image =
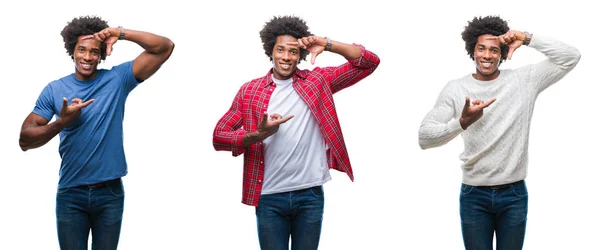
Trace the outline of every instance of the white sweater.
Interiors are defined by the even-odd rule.
[[[460,134],[464,141],[464,151],[461,155],[463,174],[463,183],[476,186],[497,185],[509,183],[525,179],[527,173],[528,155],[528,144],[530,125],[536,99],[539,93],[562,78],[575,67],[580,58],[580,53],[576,48],[553,39],[535,34],[529,45],[544,54],[548,58],[540,63],[524,66],[518,69],[502,70],[496,79],[489,81],[480,81],[473,78],[472,74],[448,82],[440,94],[433,109],[428,113],[422,122],[419,132],[419,143],[422,149],[440,146],[445,144]],[[467,95],[472,100],[480,100],[487,101],[493,98],[498,98],[495,102],[485,109],[483,117],[464,130],[460,127],[459,120]]]

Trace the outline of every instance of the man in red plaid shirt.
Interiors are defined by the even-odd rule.
[[[293,16],[272,17],[260,32],[265,53],[274,64],[265,76],[247,82],[240,88],[230,108],[216,125],[213,136],[213,145],[216,150],[232,151],[233,156],[244,154],[243,203],[256,207],[259,240],[261,249],[288,249],[290,235],[292,238],[292,249],[317,249],[321,230],[324,201],[322,185],[331,179],[329,172],[331,168],[344,172],[353,180],[353,175],[332,95],[337,92],[356,83],[372,73],[377,67],[380,61],[376,55],[357,44],[347,44],[311,34],[304,20]],[[300,70],[296,67],[310,52],[312,65],[322,51],[329,51],[345,57],[348,61],[340,66]]]

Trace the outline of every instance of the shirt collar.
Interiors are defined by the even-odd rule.
[[[274,84],[272,77],[273,71],[273,69],[271,68],[263,79],[264,84],[263,87],[266,87],[272,84]],[[298,78],[302,79],[305,79],[307,76],[307,71],[305,70],[296,69],[296,70],[292,76],[295,82]]]

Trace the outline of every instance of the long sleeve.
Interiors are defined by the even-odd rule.
[[[348,60],[348,62],[337,67],[325,67],[325,74],[331,87],[332,93],[335,93],[343,89],[353,85],[373,73],[380,63],[379,57],[374,53],[364,48],[363,46],[355,44],[355,45],[361,48],[361,55],[359,58],[352,60]]]
[[[242,99],[242,89],[240,89],[235,97],[231,107],[218,122],[213,133],[213,147],[218,151],[231,151],[233,156],[237,156],[243,154],[245,150],[243,143],[243,137],[246,131],[242,127],[242,112],[241,112],[243,100]]]
[[[572,46],[549,37],[534,35],[529,47],[533,48],[544,54],[547,58],[547,59],[539,63],[531,65],[518,69],[519,75],[530,77],[525,81],[533,84],[533,87],[538,94],[561,79],[576,66],[581,56],[579,51]]]
[[[426,149],[443,145],[447,143],[459,135],[463,130],[458,119],[451,96],[454,92],[452,81],[443,89],[438,98],[433,109],[427,114],[421,124],[419,131],[419,144],[422,149]]]

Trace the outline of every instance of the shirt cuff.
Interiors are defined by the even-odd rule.
[[[451,132],[460,131],[464,131],[464,130],[460,124],[460,123],[459,119],[452,119],[447,125],[449,129]]]

